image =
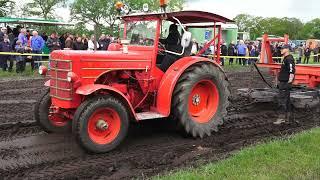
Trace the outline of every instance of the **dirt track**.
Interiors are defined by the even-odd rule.
[[[142,178],[163,173],[170,170],[182,167],[196,166],[200,164],[225,158],[235,151],[243,147],[275,137],[288,135],[317,126],[320,122],[316,114],[309,112],[296,112],[296,118],[300,120],[300,124],[289,124],[278,126],[273,125],[276,116],[272,105],[257,105],[251,104],[245,99],[237,97],[235,93],[236,89],[250,86],[255,87],[264,87],[265,85],[257,78],[253,79],[245,72],[228,73],[233,95],[228,115],[225,119],[225,123],[218,133],[214,133],[211,137],[200,140],[181,137],[174,129],[170,120],[145,121],[138,124],[132,124],[128,138],[118,150],[102,155],[90,155],[83,152],[69,135],[45,134],[33,121],[33,104],[43,90],[43,79],[6,81],[0,81],[0,177],[20,179],[28,177],[32,179],[108,179],[119,179]]]

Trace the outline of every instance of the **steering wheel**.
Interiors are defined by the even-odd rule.
[[[164,43],[163,45],[159,40],[158,47],[158,55],[165,55],[166,54],[165,50],[166,50]]]

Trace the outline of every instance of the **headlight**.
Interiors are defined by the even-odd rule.
[[[70,82],[75,82],[80,78],[73,72],[68,72],[67,77],[67,81]]]
[[[40,66],[39,69],[39,71],[38,71],[40,75],[46,75],[47,71],[47,67],[45,66]]]
[[[67,79],[68,82],[72,82],[72,78],[68,76]]]

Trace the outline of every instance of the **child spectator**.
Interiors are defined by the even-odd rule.
[[[16,71],[17,73],[21,73],[24,72],[25,68],[25,63],[26,65],[25,58],[26,57],[19,55],[14,56],[16,57]],[[19,39],[16,43],[15,50],[18,53],[24,53],[25,51],[25,46],[23,46],[21,41]]]

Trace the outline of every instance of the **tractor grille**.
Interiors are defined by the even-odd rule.
[[[70,60],[59,60],[54,59],[50,60],[50,75],[51,79],[50,84],[50,96],[57,99],[62,100],[68,101],[72,100],[73,94],[73,92],[72,83],[68,82],[67,79],[67,74],[72,71],[72,61]]]

